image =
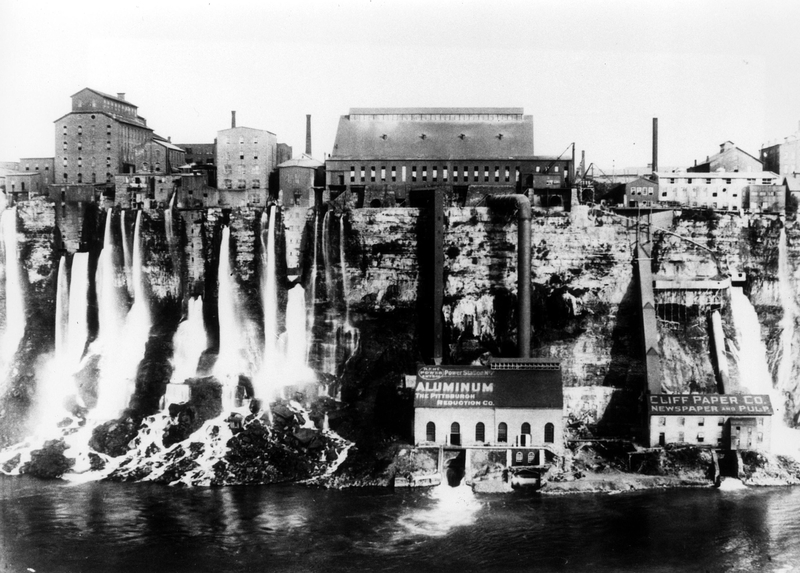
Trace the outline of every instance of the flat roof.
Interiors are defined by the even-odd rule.
[[[498,114],[521,115],[524,113],[524,109],[520,107],[401,107],[397,108],[385,107],[365,107],[363,108],[350,108],[349,115],[415,115],[420,114],[443,115],[449,115],[453,114],[462,115],[488,114],[493,115]]]

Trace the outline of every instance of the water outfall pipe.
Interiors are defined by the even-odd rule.
[[[488,195],[487,204],[491,207],[502,204],[506,205],[511,204],[515,205],[517,209],[518,231],[518,246],[517,275],[518,279],[517,294],[518,301],[517,308],[517,329],[518,353],[520,358],[530,357],[530,346],[531,288],[531,205],[529,199],[524,195],[514,194]]]

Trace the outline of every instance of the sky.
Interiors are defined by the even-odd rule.
[[[307,0],[300,2],[154,0],[41,2],[37,0],[0,0],[0,161],[54,155],[54,121],[70,111],[70,96],[86,86],[111,94],[123,92],[157,133],[177,143],[212,143],[217,131],[230,126],[230,111],[237,111],[237,125],[272,131],[298,155],[305,147],[305,115],[312,114],[313,155],[320,159],[332,150],[338,118],[353,107],[521,107],[534,118],[534,153],[558,156],[575,142],[576,152],[608,173],[651,162],[652,118],[659,118],[659,166],[687,166],[715,153],[727,139],[755,156],[764,144],[798,131],[800,78],[792,64],[800,48],[800,35],[796,32],[800,3],[772,0],[759,1],[527,1]]]

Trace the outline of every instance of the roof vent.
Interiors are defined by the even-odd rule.
[[[426,140],[426,133],[425,135],[424,133],[420,135],[420,138],[424,140],[425,138]]]
[[[386,135],[388,134],[382,134],[380,137],[381,139],[386,140],[388,136]]]
[[[503,136],[503,134],[501,133],[497,135],[497,138],[500,140],[502,140]]]
[[[458,137],[462,140],[465,139],[466,135],[464,133],[460,133]]]

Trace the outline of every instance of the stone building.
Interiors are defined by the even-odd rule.
[[[72,96],[72,111],[55,120],[55,145],[54,182],[58,184],[113,184],[114,175],[133,172],[135,164],[135,148],[152,138],[153,130],[147,126],[145,119],[138,115],[138,107],[125,100],[123,92],[113,96],[86,87]]]
[[[310,207],[315,205],[315,189],[324,189],[324,164],[304,154],[300,158],[290,159],[278,165],[279,175],[279,200],[284,207]]]
[[[18,171],[27,172],[39,172],[42,176],[42,184],[49,185],[55,182],[54,165],[54,157],[48,157],[46,158],[20,158]]]
[[[780,194],[782,188],[777,174],[768,171],[740,172],[717,171],[708,173],[686,172],[659,172],[655,174],[658,185],[658,201],[672,205],[734,211],[739,211],[750,206],[748,195],[751,186],[775,186],[774,192]]]
[[[712,156],[707,157],[705,162],[698,164],[695,162],[694,166],[687,169],[688,172],[695,173],[704,173],[715,172],[721,169],[727,172],[759,172],[763,170],[770,170],[768,167],[764,166],[760,160],[737,147],[731,141],[726,141],[720,145],[720,152]]]
[[[40,196],[48,194],[47,187],[44,181],[43,173],[36,171],[10,171],[5,174],[5,190],[7,197],[8,204],[14,204],[19,201],[29,200],[33,197]]]
[[[563,446],[563,394],[560,365],[557,360],[533,359],[497,359],[488,366],[423,366],[418,369],[415,385],[415,404],[414,440],[419,445],[435,445],[465,447],[552,447],[560,450]]]
[[[234,191],[247,196],[246,203],[264,204],[268,195],[270,177],[277,165],[277,142],[276,135],[269,131],[240,126],[236,127],[235,112],[232,117],[232,127],[218,132],[216,152],[217,182],[220,190]]]
[[[798,125],[799,130],[793,134],[786,137],[781,141],[775,141],[764,146],[760,151],[760,157],[763,163],[765,169],[779,174],[785,177],[790,177],[800,172],[800,125]]]
[[[442,189],[458,203],[467,204],[471,196],[482,196],[488,193],[526,192],[539,186],[553,191],[568,187],[571,159],[533,157],[533,116],[523,114],[523,108],[353,108],[339,120],[333,151],[326,161],[326,183],[332,198],[358,206],[378,207],[395,206],[411,206],[435,189]]]

